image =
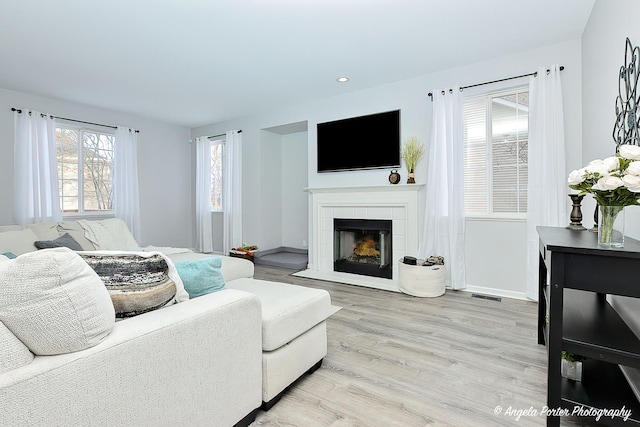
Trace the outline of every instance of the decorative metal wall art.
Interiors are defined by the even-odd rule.
[[[640,118],[638,85],[640,69],[640,50],[639,46],[633,47],[629,38],[627,38],[625,49],[625,63],[620,67],[619,80],[619,94],[616,100],[615,108],[616,114],[616,120],[613,132],[613,138],[616,145],[616,153],[619,146],[625,144],[640,145]]]

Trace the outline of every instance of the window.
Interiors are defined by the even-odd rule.
[[[494,93],[465,99],[463,104],[464,118],[464,169],[465,213],[472,215],[498,215],[527,214],[527,185],[528,109],[529,97],[527,87],[506,92]]]
[[[211,146],[211,207],[212,211],[222,211],[223,183],[223,165],[224,143],[223,139],[216,141],[212,141]]]
[[[113,134],[87,129],[60,126],[56,128],[56,133],[59,192],[63,213],[76,213],[80,214],[109,211],[112,209],[112,189],[114,142],[115,138]]]

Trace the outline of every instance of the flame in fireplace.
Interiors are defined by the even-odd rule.
[[[380,256],[380,251],[376,247],[376,243],[374,239],[366,235],[360,242],[355,245],[353,252],[355,255],[362,256]]]

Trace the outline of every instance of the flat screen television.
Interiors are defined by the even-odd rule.
[[[401,161],[400,110],[390,111],[317,124],[317,172],[329,172],[364,169],[391,168],[400,168]]]

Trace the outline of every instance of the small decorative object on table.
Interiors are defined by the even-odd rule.
[[[582,224],[582,220],[581,203],[584,195],[576,194],[568,194],[572,201],[572,208],[570,216],[570,223],[567,227],[568,229],[582,231],[587,230]]]
[[[575,381],[580,382],[582,377],[582,363],[583,357],[564,351],[562,353],[561,371],[561,375],[566,378]]]
[[[414,171],[416,170],[417,164],[422,157],[424,153],[424,147],[419,141],[417,137],[413,136],[406,139],[405,143],[402,150],[402,156],[408,171],[409,171],[409,176],[407,182],[409,184],[415,183]]]
[[[620,248],[624,246],[624,207],[633,205],[640,206],[638,199],[640,198],[640,147],[633,145],[619,145],[616,155],[602,160],[598,159],[591,162],[586,166],[570,173],[568,179],[569,187],[580,191],[579,195],[592,194],[600,209],[598,229],[598,245],[609,248]]]

